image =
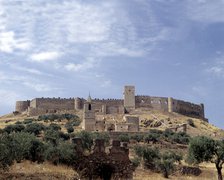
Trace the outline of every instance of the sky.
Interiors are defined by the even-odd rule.
[[[0,115],[12,112],[15,107],[15,101],[31,99],[38,97],[87,97],[90,91],[92,98],[122,98],[123,85],[136,85],[136,94],[168,97],[172,97],[196,103],[205,103],[205,114],[211,124],[224,128],[224,47],[224,0],[106,0],[0,0]]]

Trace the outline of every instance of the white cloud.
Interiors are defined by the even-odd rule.
[[[10,90],[5,90],[1,89],[0,92],[1,102],[0,100],[0,105],[4,106],[8,106],[11,105],[11,106],[15,104],[16,100],[20,99],[21,97],[18,93]]]
[[[23,85],[27,86],[29,88],[33,89],[38,92],[45,92],[53,90],[54,89],[49,86],[49,85],[38,83],[27,82],[23,82]]]
[[[224,55],[220,52],[215,59],[216,60],[210,63],[208,63],[204,64],[208,67],[205,68],[205,72],[209,74],[216,76],[214,77],[219,77],[224,78]]]
[[[101,83],[101,87],[106,88],[106,87],[110,87],[112,83],[111,80],[105,80]]]
[[[10,30],[8,30],[7,26],[6,13],[4,8],[2,4],[2,1],[0,1],[0,51],[7,53],[11,53],[15,50],[26,50],[30,49],[31,45],[31,42],[26,38],[16,37],[16,35],[14,31]]]
[[[82,63],[69,63],[64,66],[64,68],[68,71],[73,71],[78,72],[87,70],[92,68],[96,66],[97,64],[96,60],[92,58],[87,58],[87,60]]]
[[[213,1],[209,0],[190,0],[188,1],[187,2],[187,13],[188,17],[193,20],[202,22],[207,23],[213,23],[220,22],[224,22],[224,1],[222,0],[217,0]]]
[[[205,87],[199,86],[194,86],[193,88],[192,86],[192,91],[198,95],[200,96],[204,96],[208,95],[207,89]]]
[[[0,31],[0,51],[7,53],[12,53],[15,49],[24,50],[28,50],[31,46],[31,44],[27,41],[29,40],[23,39],[17,39],[16,40],[15,35],[13,31]]]
[[[61,55],[60,53],[53,51],[49,51],[47,52],[42,52],[33,54],[30,56],[31,60],[30,61],[38,62],[42,62],[55,60],[59,58]]]

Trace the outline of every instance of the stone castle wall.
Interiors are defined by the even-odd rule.
[[[30,105],[30,101],[28,100],[26,101],[17,101],[16,104],[15,111],[19,112],[23,112],[27,110]]]
[[[204,105],[202,104],[196,104],[188,102],[187,102],[180,100],[173,99],[173,107],[172,111],[175,112],[179,113],[180,114],[192,117],[196,117],[196,118],[198,117],[203,119],[204,117]]]
[[[175,112],[184,115],[192,117],[204,119],[204,105],[202,104],[196,104],[188,102],[182,100],[178,100],[171,98],[161,97],[143,96],[135,96],[136,106],[137,108],[141,108],[141,107],[153,109],[160,111],[169,112]]]
[[[96,111],[103,114],[123,114],[124,112],[123,102],[125,102],[121,99],[95,99],[91,101],[94,103],[94,104]]]
[[[121,114],[128,113],[136,108],[147,108],[165,112],[174,112],[182,114],[187,116],[199,118],[204,119],[204,104],[195,104],[188,102],[171,98],[164,97],[142,96],[138,96],[140,95],[135,96],[135,86],[125,86],[124,91],[124,99],[93,99],[92,102],[94,105],[95,111],[100,114]],[[82,110],[86,101],[84,98],[69,98],[65,99],[61,98],[36,98],[30,101],[16,101],[16,111],[20,112],[29,111],[30,115],[36,115],[46,113],[57,112],[59,111]]]
[[[49,110],[74,110],[75,104],[74,104],[75,102],[73,98],[67,99],[63,98],[65,99],[59,98],[37,98],[33,100],[32,99],[30,106],[30,107],[35,108],[39,108]]]
[[[135,96],[136,106],[138,108],[142,107],[155,109],[156,110],[164,111],[168,111],[168,98],[163,97],[159,97],[145,96]]]

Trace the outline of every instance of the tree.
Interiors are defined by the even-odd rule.
[[[5,130],[3,131],[9,133],[16,132],[20,132],[24,130],[25,128],[25,126],[20,124],[13,124],[15,125],[10,125],[6,126],[3,130]]]
[[[11,140],[10,136],[6,133],[0,135],[0,169],[6,169],[11,165],[13,164],[14,157],[12,155],[12,149]]]
[[[120,134],[118,137],[118,139],[122,142],[129,142],[130,139],[128,134]]]
[[[28,132],[32,134],[33,132],[34,134],[35,135],[39,135],[41,131],[45,129],[45,126],[43,124],[35,123],[31,123],[33,124],[28,124],[26,127],[26,132]]]
[[[89,150],[90,151],[93,144],[93,137],[92,133],[86,131],[82,131],[78,133],[77,132],[76,137],[80,137],[82,140],[83,144],[83,148]]]
[[[25,159],[29,159],[30,155],[30,150],[32,146],[32,141],[36,140],[36,137],[32,134],[31,134],[24,132],[16,132],[18,133],[14,133],[11,135],[12,141],[11,139],[12,152],[13,156],[17,162],[21,162],[21,160]]]
[[[49,143],[46,148],[45,154],[45,158],[50,161],[55,165],[60,164],[72,165],[73,163],[76,159],[76,155],[74,149],[74,145],[68,142],[66,142],[60,141],[56,147]]]
[[[171,151],[166,151],[160,154],[160,158],[155,161],[156,168],[159,172],[163,173],[164,178],[168,178],[169,174],[174,171],[175,167],[175,162],[179,162],[179,164],[182,158],[182,156]]]
[[[143,141],[144,137],[144,135],[140,134],[135,134],[130,137],[130,139],[136,140],[138,142],[139,142]]]
[[[134,147],[135,152],[138,157],[143,158],[144,164],[144,166],[150,169],[154,169],[155,165],[155,162],[158,158],[159,160],[159,152],[158,150],[154,148],[150,148],[146,146],[138,146],[138,145]]]
[[[188,162],[192,164],[194,164],[192,163],[198,164],[202,162],[211,162],[215,164],[217,171],[218,176],[218,180],[222,180],[222,171],[221,173],[223,162],[224,164],[224,141],[216,141],[210,138],[203,136],[199,136],[194,138],[190,141],[188,153]]]

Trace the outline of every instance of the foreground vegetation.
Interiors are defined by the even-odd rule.
[[[75,146],[72,142],[71,139],[75,137],[80,137],[83,142],[82,147],[87,154],[91,151],[93,144],[93,139],[100,138],[105,140],[107,145],[109,143],[110,137],[108,133],[103,133],[80,131],[75,131],[74,127],[79,125],[81,121],[78,116],[65,114],[63,115],[49,115],[39,116],[38,119],[27,119],[7,126],[3,129],[0,129],[0,169],[7,169],[15,162],[20,162],[24,160],[41,163],[47,161],[56,165],[63,164],[73,167],[78,161],[79,156],[75,151]],[[142,163],[145,169],[150,169],[155,172],[162,173],[165,178],[168,178],[171,173],[177,170],[178,167],[183,159],[190,164],[196,164],[209,161],[215,163],[217,170],[219,180],[222,179],[221,169],[224,162],[224,141],[217,141],[203,136],[192,138],[184,132],[175,133],[169,130],[163,131],[155,130],[155,129],[143,134],[139,133],[133,134],[124,133],[117,137],[118,139],[124,142],[134,142],[135,146],[132,146],[134,151],[135,156],[132,160],[133,167],[137,167]],[[189,145],[187,157],[183,157],[178,151],[174,151],[155,148],[157,144],[160,144],[161,142],[174,143],[185,145]],[[57,123],[64,121],[64,127],[67,132],[63,131],[61,126]],[[45,122],[49,123],[47,126]]]

